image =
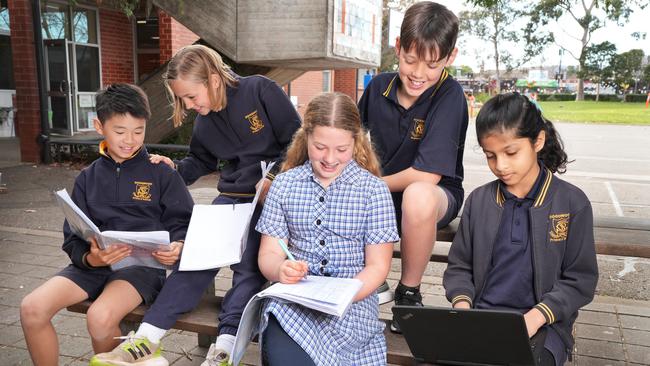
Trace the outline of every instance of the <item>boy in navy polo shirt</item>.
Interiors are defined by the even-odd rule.
[[[392,193],[401,235],[402,271],[400,281],[395,291],[395,304],[422,306],[420,283],[435,242],[437,229],[445,226],[457,216],[464,196],[462,185],[463,175],[462,159],[468,119],[467,105],[462,88],[444,69],[453,63],[458,51],[455,45],[458,32],[458,18],[444,6],[431,2],[420,2],[410,7],[406,12],[396,44],[396,52],[399,59],[399,70],[395,73],[384,73],[374,77],[359,102],[361,117],[382,162],[383,178]],[[390,329],[400,333],[397,323],[393,321]]]
[[[97,117],[94,121],[95,128],[104,138],[100,145],[100,158],[79,173],[72,192],[72,199],[101,230],[140,231],[169,230],[172,250],[152,253],[161,264],[172,265],[178,260],[193,208],[193,201],[180,175],[168,166],[149,163],[149,154],[143,146],[146,122],[150,115],[147,97],[138,86],[126,84],[114,84],[98,93],[96,99]],[[89,299],[95,300],[87,312],[87,322],[94,352],[109,351],[119,343],[115,338],[121,335],[119,324],[122,318],[141,303],[152,304],[165,281],[165,270],[133,266],[114,271],[109,266],[129,256],[132,250],[119,242],[101,250],[94,239],[89,242],[72,233],[67,221],[63,227],[64,235],[63,249],[71,259],[71,264],[25,297],[21,305],[21,321],[30,355],[34,364],[57,364],[59,355],[57,337],[51,318],[67,306]]]

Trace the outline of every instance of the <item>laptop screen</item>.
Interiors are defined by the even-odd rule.
[[[515,311],[460,309],[430,307],[394,306],[393,312],[412,354],[417,361],[438,364],[461,365],[535,365],[523,315]]]

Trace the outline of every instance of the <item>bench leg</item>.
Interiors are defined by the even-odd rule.
[[[209,348],[211,344],[215,342],[217,337],[212,335],[198,333],[198,346],[200,347]]]
[[[137,331],[139,324],[140,323],[127,320],[122,320],[120,323],[120,329],[123,335],[127,334],[131,331]]]

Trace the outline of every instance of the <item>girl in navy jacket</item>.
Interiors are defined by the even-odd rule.
[[[543,345],[536,354],[538,365],[563,365],[573,346],[572,328],[579,309],[593,299],[598,277],[593,231],[593,216],[589,200],[580,189],[556,177],[555,172],[563,173],[566,169],[567,157],[561,140],[552,123],[543,117],[537,105],[517,92],[495,96],[483,106],[477,117],[476,128],[479,143],[485,153],[489,168],[499,179],[473,190],[466,202],[458,231],[450,250],[447,267],[443,280],[447,298],[455,308],[509,309],[523,313],[529,336],[538,344]]]

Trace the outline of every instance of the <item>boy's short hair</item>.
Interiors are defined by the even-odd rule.
[[[109,86],[105,89],[99,91],[96,96],[96,109],[97,117],[102,124],[115,115],[123,115],[127,113],[136,118],[141,118],[147,121],[151,116],[149,104],[147,96],[141,88],[135,85],[124,83],[116,83]]]
[[[408,8],[405,13],[400,32],[400,45],[405,51],[409,51],[414,45],[419,59],[426,59],[432,52],[437,58],[435,61],[441,60],[451,55],[455,47],[459,28],[459,21],[456,15],[444,6],[434,2],[424,1],[415,4]]]

